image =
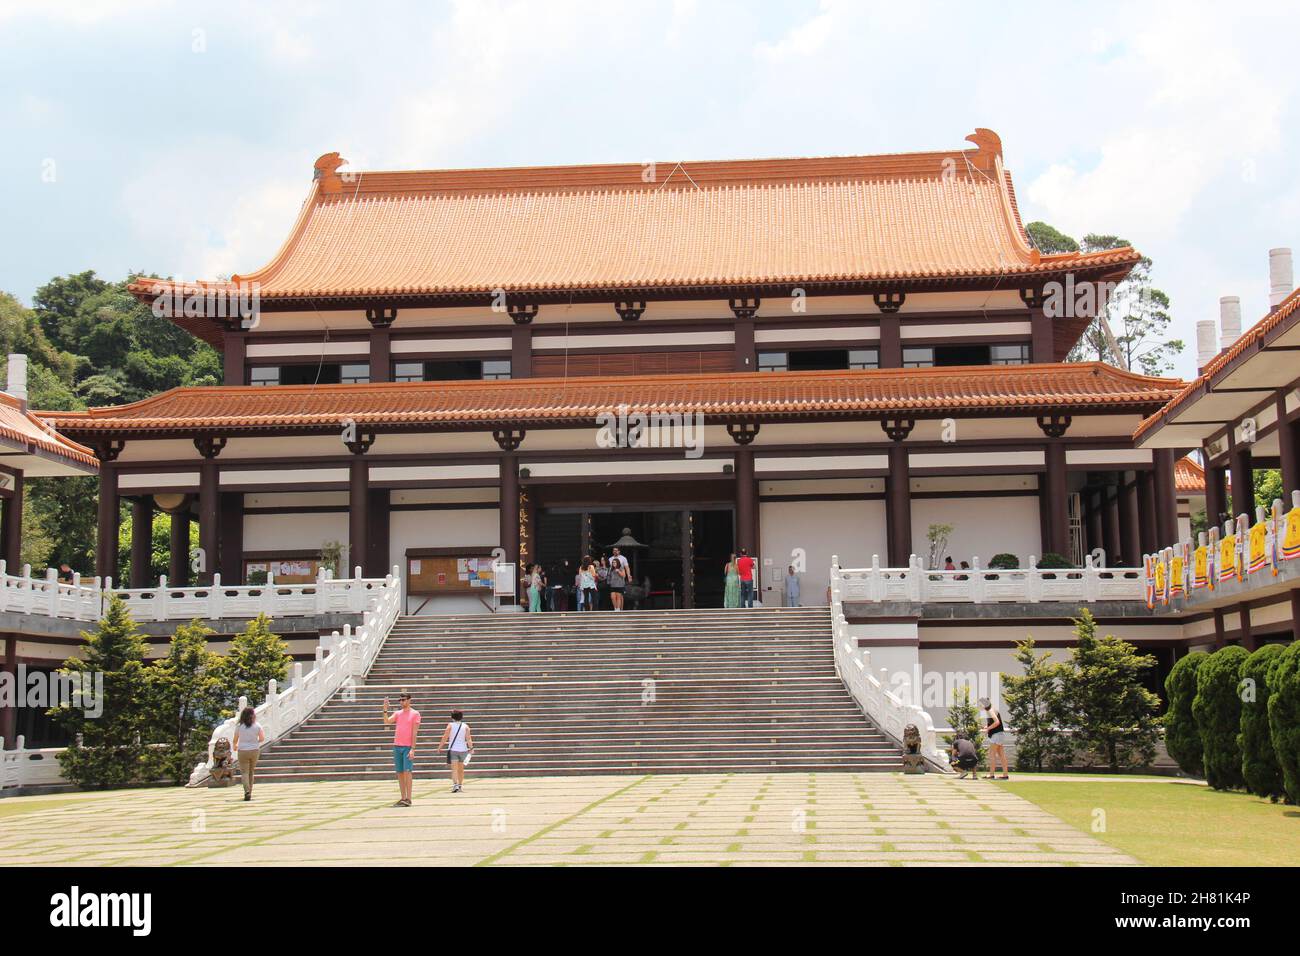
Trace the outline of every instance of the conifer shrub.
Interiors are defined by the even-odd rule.
[[[1170,756],[1185,773],[1199,777],[1204,776],[1203,748],[1199,729],[1192,711],[1192,703],[1196,695],[1198,669],[1209,658],[1208,654],[1198,652],[1185,655],[1176,662],[1165,680],[1167,708],[1164,718],[1166,748]]]
[[[1242,773],[1246,787],[1251,793],[1276,801],[1284,795],[1282,769],[1273,747],[1268,716],[1268,703],[1272,696],[1271,673],[1279,657],[1285,649],[1282,644],[1266,644],[1253,653],[1241,664],[1241,690],[1242,704],[1238,742],[1242,755]]]
[[[1242,665],[1250,653],[1240,646],[1226,646],[1209,655],[1196,671],[1197,691],[1192,704],[1192,711],[1201,739],[1206,782],[1216,789],[1242,789],[1246,785],[1242,773],[1242,755],[1238,742],[1242,706],[1240,682]]]
[[[1300,804],[1300,642],[1295,642],[1282,649],[1269,673],[1271,694],[1268,706],[1270,733],[1275,754],[1282,771],[1286,804]]]

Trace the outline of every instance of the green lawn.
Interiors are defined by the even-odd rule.
[[[999,785],[1147,864],[1173,866],[1300,866],[1300,807],[1273,804],[1253,796],[1171,781],[1140,781],[1083,777],[1076,780],[1013,780]],[[1094,820],[1103,819],[1097,810],[1104,811],[1104,831],[1094,830]]]

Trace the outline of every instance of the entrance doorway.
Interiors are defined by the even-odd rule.
[[[571,592],[578,561],[586,553],[597,559],[610,554],[616,542],[632,567],[632,583],[643,589],[634,605],[642,608],[706,608],[723,606],[725,564],[734,547],[734,508],[730,501],[688,501],[669,503],[661,501],[611,502],[599,500],[615,489],[631,493],[633,487],[601,486],[591,488],[590,503],[581,502],[581,486],[569,485],[548,489],[529,489],[537,502],[534,553],[547,573],[548,583]],[[684,498],[689,486],[681,485],[675,490]],[[662,486],[652,496],[666,497]],[[571,595],[565,606],[574,607]]]

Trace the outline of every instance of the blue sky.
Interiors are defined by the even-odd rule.
[[[709,0],[465,0],[461,2],[163,2],[159,0],[0,0],[0,287],[25,300],[50,276],[91,268],[110,278],[138,269],[190,278],[251,271],[275,254],[307,190],[315,157],[337,149],[358,168],[418,168],[871,153],[958,147],[976,125],[999,132],[1026,220],[1043,219],[1070,233],[1121,233],[1155,260],[1155,281],[1172,296],[1178,334],[1189,343],[1178,372],[1193,372],[1195,320],[1217,316],[1219,295],[1240,294],[1247,324],[1267,311],[1267,249],[1300,245],[1300,144],[1293,45],[1300,19],[1295,4],[1030,3],[962,4]]]

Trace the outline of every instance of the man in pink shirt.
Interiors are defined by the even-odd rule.
[[[742,548],[736,564],[740,583],[741,595],[740,606],[750,608],[754,607],[755,589],[754,573],[755,569],[755,560],[749,556],[746,549]]]
[[[400,799],[392,806],[399,807],[409,807],[412,803],[413,764],[415,755],[415,742],[421,718],[419,712],[411,707],[411,695],[405,692],[399,695],[400,709],[390,716],[388,697],[383,698],[383,717],[385,724],[396,724],[393,746],[394,763],[400,790]]]

